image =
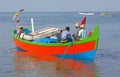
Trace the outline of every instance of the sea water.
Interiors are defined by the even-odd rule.
[[[116,16],[101,16],[96,11],[94,15],[87,16],[86,27],[87,32],[92,31],[96,24],[100,25],[99,26],[99,39],[98,48],[95,57],[94,61],[87,61],[72,59],[65,59],[64,61],[60,59],[48,61],[49,60],[39,60],[39,55],[26,56],[26,54],[22,55],[17,53],[18,50],[14,43],[12,36],[12,30],[17,28],[17,25],[15,21],[11,21],[15,13],[11,12],[1,12],[0,15],[0,63],[0,77],[120,77],[120,68],[119,70],[120,64],[120,31],[120,12],[114,12]],[[30,19],[33,18],[34,20],[34,24],[35,30],[38,30],[47,27],[64,27],[68,26],[71,28],[70,32],[75,34],[76,30],[74,26],[75,22],[80,22],[80,20],[85,16],[81,15],[80,15],[76,12],[22,12],[19,17],[20,20],[19,25],[23,25],[24,27],[32,29],[31,28],[31,23]]]

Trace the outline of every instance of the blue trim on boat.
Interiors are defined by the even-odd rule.
[[[84,59],[88,59],[93,60],[95,56],[96,52],[96,50],[90,50],[92,51],[82,53],[72,54],[65,54],[65,57],[63,58],[71,58]],[[58,57],[61,58],[62,58],[63,55],[53,55]]]

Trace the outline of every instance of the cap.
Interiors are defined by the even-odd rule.
[[[85,24],[80,24],[79,27],[81,28],[85,28]]]
[[[74,26],[77,28],[79,28],[79,23],[77,21],[77,24],[76,22]]]
[[[23,26],[20,26],[17,28],[22,29],[23,29]]]
[[[77,23],[74,25],[76,28],[85,28],[85,24],[81,24]]]

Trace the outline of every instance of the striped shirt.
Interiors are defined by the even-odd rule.
[[[78,35],[80,38],[81,39],[85,38],[86,36],[87,38],[87,33],[85,29],[80,29],[78,33]]]

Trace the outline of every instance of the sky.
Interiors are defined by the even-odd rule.
[[[69,12],[84,11],[120,11],[120,0],[2,0],[0,3],[0,12],[13,12],[20,9],[24,9],[27,12]]]

